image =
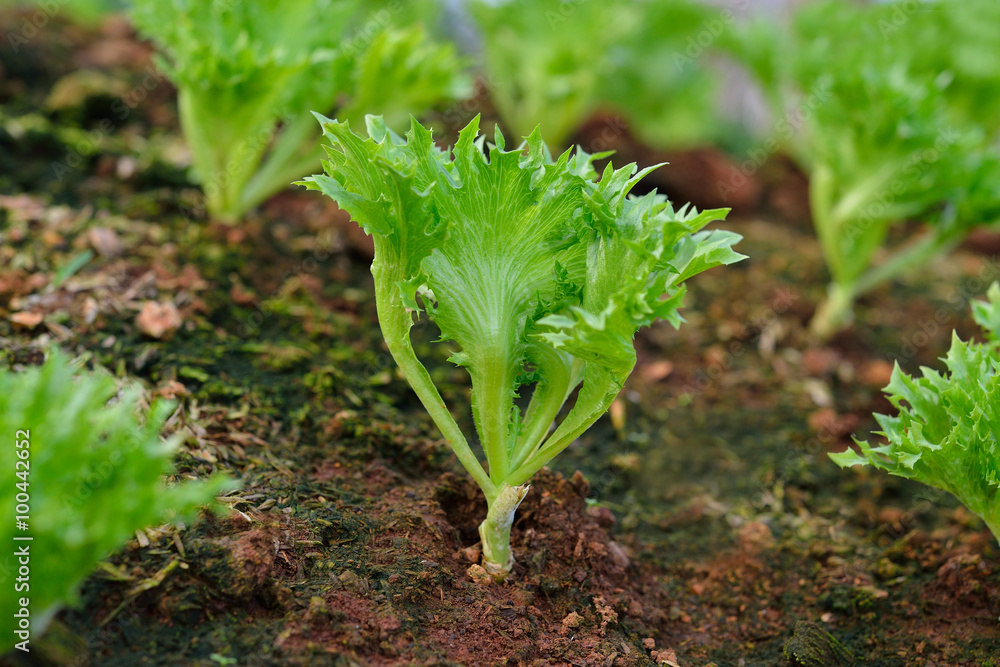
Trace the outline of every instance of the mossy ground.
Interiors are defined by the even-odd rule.
[[[230,511],[183,528],[147,529],[117,553],[83,586],[81,606],[63,613],[47,647],[49,663],[110,665],[431,664],[574,664],[789,665],[784,649],[798,621],[818,623],[865,665],[992,665],[1000,651],[1000,553],[982,523],[949,498],[916,484],[868,471],[840,471],[825,455],[872,429],[871,412],[890,408],[880,394],[894,358],[911,371],[943,354],[953,327],[966,337],[974,332],[966,304],[1000,274],[995,258],[963,250],[862,300],[858,325],[823,347],[808,340],[806,325],[826,280],[807,221],[770,212],[731,220],[751,260],[694,280],[682,329],[657,324],[636,339],[641,362],[613,410],[536,481],[513,530],[517,576],[506,586],[475,585],[465,574],[485,507],[393,366],[379,336],[364,243],[336,209],[311,193],[284,194],[236,229],[210,223],[200,211],[200,194],[187,180],[168,82],[147,85],[148,52],[116,22],[88,31],[56,18],[16,54],[0,46],[0,190],[0,354],[7,365],[31,364],[53,343],[180,402],[168,428],[186,436],[176,464],[181,477],[225,471],[242,480],[242,489],[224,500]],[[418,326],[419,349],[456,412],[467,413],[468,382],[430,342],[434,332]],[[149,300],[176,305],[180,327],[160,340],[144,334],[138,316]],[[72,92],[80,65],[125,84],[45,106],[56,85]],[[12,314],[41,314],[38,325],[16,324]],[[136,100],[145,92],[123,119],[115,102]]]

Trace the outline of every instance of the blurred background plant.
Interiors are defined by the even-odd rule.
[[[786,28],[763,18],[741,29],[726,43],[756,75],[776,117],[790,119],[780,139],[783,148],[810,177],[810,209],[831,279],[827,300],[821,304],[812,322],[813,332],[825,340],[852,322],[855,300],[865,292],[955,247],[976,226],[996,222],[1000,213],[1000,165],[998,161],[996,100],[1000,99],[1000,47],[995,32],[978,27],[998,24],[998,5],[987,0],[935,3],[933,9],[910,10],[911,3],[898,2],[869,6],[831,0],[803,5]],[[891,232],[910,219],[925,223],[923,232],[889,242]]]
[[[254,2],[197,2],[189,0],[135,0],[131,16],[142,34],[156,42],[163,55],[156,62],[177,87],[180,119],[211,214],[217,219],[233,223],[291,182],[319,168],[322,155],[311,110],[328,111],[361,127],[365,113],[383,113],[391,127],[401,127],[412,113],[418,115],[436,103],[465,96],[467,88],[460,61],[452,45],[433,42],[418,19],[424,19],[426,3],[412,6],[399,2],[372,5],[352,0],[261,0]]]
[[[32,636],[42,633],[61,606],[76,601],[80,583],[106,557],[144,526],[189,520],[202,505],[213,506],[215,496],[235,486],[232,480],[219,475],[206,480],[166,483],[163,476],[174,474],[172,458],[180,438],[161,439],[160,432],[174,405],[162,400],[151,405],[144,420],[138,414],[145,401],[138,386],[121,386],[109,373],[80,371],[61,353],[53,349],[44,365],[19,371],[0,370],[0,431],[12,441],[0,450],[0,461],[9,472],[8,488],[0,496],[0,509],[8,519],[0,533],[4,545],[30,546],[30,587],[22,594],[31,600]],[[14,521],[19,493],[28,494],[27,530],[17,530]],[[10,594],[0,597],[0,613],[11,620],[21,596]],[[7,554],[4,572],[11,591],[18,567]],[[16,636],[8,631],[0,642],[0,654],[13,646]],[[14,478],[15,462],[26,461],[19,469],[28,474]],[[32,541],[14,542],[14,537],[31,536]],[[29,445],[15,448],[14,439]],[[17,456],[27,450],[27,458]]]
[[[571,134],[598,110],[618,111],[636,130],[639,136],[655,146],[688,146],[707,143],[718,136],[719,117],[716,111],[716,80],[698,59],[685,54],[686,40],[717,20],[719,11],[697,2],[645,0],[578,0],[510,0],[500,3],[474,0],[468,5],[481,35],[483,79],[506,128],[516,137],[526,136],[539,124],[553,147],[564,147]]]

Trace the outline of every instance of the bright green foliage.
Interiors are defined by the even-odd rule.
[[[638,135],[656,145],[690,144],[709,139],[713,130],[713,83],[700,62],[685,55],[686,42],[718,17],[718,11],[684,0],[511,0],[499,3],[476,0],[470,6],[482,34],[486,85],[507,128],[518,136],[525,136],[538,124],[554,146],[563,146],[570,135],[600,107],[624,115]]]
[[[973,226],[995,221],[1000,209],[1000,169],[995,142],[997,119],[988,108],[975,109],[976,101],[985,97],[1000,98],[1000,76],[992,59],[992,78],[976,76],[972,62],[961,61],[968,71],[957,74],[946,67],[961,60],[957,43],[967,37],[962,53],[980,49],[979,64],[997,43],[993,32],[981,32],[976,43],[972,32],[947,33],[963,10],[958,2],[934,3],[940,9],[897,16],[905,2],[873,6],[830,0],[802,7],[788,31],[757,24],[745,32],[742,47],[746,62],[757,72],[786,131],[779,138],[811,177],[810,199],[814,222],[832,280],[828,299],[814,318],[813,331],[825,338],[851,322],[857,296],[959,243]],[[912,242],[882,253],[892,227],[910,218],[927,223],[925,232]],[[931,22],[935,38],[925,35]]]
[[[419,113],[439,102],[464,95],[467,84],[453,46],[433,43],[420,25],[410,25],[411,13],[405,3],[389,3],[388,7],[352,0],[257,0],[249,2],[178,0],[136,0],[132,18],[141,31],[156,42],[164,55],[158,62],[180,91],[178,101],[181,124],[193,154],[196,172],[207,197],[209,212],[220,220],[235,221],[292,181],[318,169],[322,158],[309,109],[337,110],[338,115],[360,122],[364,114],[373,111],[385,114],[389,123],[405,123],[409,113]]]
[[[944,360],[948,371],[942,374],[924,366],[921,377],[911,377],[895,367],[886,391],[890,401],[899,411],[899,416],[875,415],[888,442],[877,447],[858,440],[860,454],[852,450],[829,455],[839,465],[869,464],[895,475],[913,479],[952,494],[986,522],[996,537],[1000,540],[1000,446],[996,440],[1000,428],[1000,284],[994,283],[988,293],[988,301],[975,304],[972,309],[976,321],[988,331],[989,343],[963,342],[954,334],[951,348]]]
[[[911,69],[915,74],[932,78],[940,77],[949,109],[956,123],[981,125],[995,138],[1000,131],[1000,59],[1000,40],[996,39],[1000,23],[1000,4],[991,0],[946,0],[937,4],[936,8],[901,16],[899,10],[904,3],[893,4],[879,23],[880,32],[891,42],[900,41],[897,48],[913,48]]]
[[[686,278],[743,257],[730,249],[740,237],[725,231],[701,231],[708,223],[724,218],[725,211],[675,210],[665,198],[654,193],[636,199],[627,194],[643,175],[632,165],[616,171],[609,166],[598,183],[592,163],[598,156],[568,150],[553,161],[537,129],[523,146],[508,151],[500,131],[486,153],[477,118],[461,132],[452,155],[437,148],[429,131],[414,120],[405,139],[391,132],[380,118],[368,117],[368,139],[355,135],[346,123],[321,119],[331,145],[325,174],[312,177],[305,184],[330,196],[373,236],[376,254],[373,266],[379,319],[388,348],[467,470],[480,485],[492,507],[499,496],[511,517],[521,496],[513,492],[599,418],[617,395],[636,362],[632,339],[637,329],[663,318],[678,326]],[[414,352],[409,337],[414,313],[424,312],[441,330],[441,339],[458,345],[451,359],[471,375],[473,417],[490,473],[485,472]],[[549,432],[564,403],[582,382],[576,402],[553,432]],[[514,401],[522,387],[534,384],[530,404],[523,413]],[[506,567],[507,544],[496,545],[497,567]]]
[[[125,8],[126,0],[59,0],[55,3],[39,0],[0,0],[0,8],[9,5],[16,6],[20,5],[52,14],[55,7],[58,12],[67,11],[74,21],[88,25],[95,25],[110,14],[122,12]],[[10,33],[6,36],[10,38],[14,33]]]
[[[630,131],[649,146],[675,148],[709,145],[726,139],[729,129],[718,113],[720,72],[712,69],[712,61],[717,59],[728,36],[736,29],[737,21],[732,8],[747,4],[749,0],[731,2],[722,7],[699,1],[677,0],[627,0],[624,10],[638,13],[637,24],[633,32],[607,56],[613,58],[614,72],[602,85],[601,101],[628,120]]]
[[[233,483],[223,478],[167,485],[162,477],[172,471],[171,458],[178,439],[162,441],[159,436],[164,421],[172,411],[171,405],[161,402],[153,405],[144,423],[137,419],[138,388],[118,389],[112,376],[93,372],[76,375],[65,357],[55,350],[43,366],[20,372],[0,371],[0,428],[4,441],[0,454],[5,477],[0,506],[4,519],[0,535],[6,553],[0,559],[7,593],[0,597],[0,612],[10,625],[20,597],[30,598],[33,637],[41,632],[61,605],[75,602],[78,584],[107,556],[141,528],[192,516],[199,505],[207,504]],[[11,551],[26,544],[30,549],[30,589],[15,594],[14,581],[19,566]],[[14,522],[19,502],[25,499],[17,494],[28,494],[27,530],[18,530]],[[0,640],[0,654],[13,646],[15,636],[8,630]],[[13,540],[28,535],[33,541]]]

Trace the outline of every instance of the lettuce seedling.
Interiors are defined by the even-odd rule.
[[[352,0],[313,0],[234,2],[179,0],[136,0],[132,15],[137,27],[162,49],[158,64],[178,88],[179,121],[192,152],[195,171],[206,195],[208,211],[214,218],[232,223],[290,183],[320,168],[322,154],[309,109],[337,110],[338,115],[359,122],[368,111],[385,114],[388,124],[405,123],[410,112],[419,113],[442,101],[463,96],[468,86],[453,46],[433,42],[421,26],[396,27],[404,3],[394,3],[388,8]]]
[[[527,135],[537,122],[553,146],[563,147],[570,135],[600,107],[619,113],[633,125],[637,135],[658,145],[690,144],[710,138],[716,127],[712,79],[697,60],[703,50],[688,56],[688,44],[718,18],[718,11],[687,0],[664,2],[650,0],[506,0],[501,2],[476,0],[469,6],[481,33],[486,84],[506,128],[518,136]]]
[[[18,624],[22,598],[29,599],[31,637],[40,635],[62,605],[76,601],[78,584],[110,553],[145,526],[190,518],[200,505],[211,504],[216,495],[233,485],[223,477],[172,484],[164,483],[163,476],[174,471],[170,460],[179,438],[162,441],[159,434],[173,407],[167,402],[154,403],[143,423],[138,418],[139,389],[132,387],[120,391],[110,374],[76,373],[64,356],[54,350],[44,365],[20,372],[0,371],[0,430],[5,440],[0,459],[6,471],[5,490],[0,496],[0,511],[4,512],[0,538],[7,549],[28,548],[27,567],[8,551],[1,558],[8,593],[0,597],[0,615]],[[0,639],[0,654],[24,639],[8,631]]]
[[[1000,284],[994,283],[988,291],[988,301],[973,304],[973,317],[986,331],[988,339],[985,343],[963,342],[954,334],[951,347],[944,360],[947,370],[944,374],[924,366],[921,377],[911,377],[895,366],[890,383],[885,389],[890,401],[900,411],[898,416],[874,415],[887,442],[876,446],[855,439],[860,452],[851,449],[829,456],[841,467],[869,464],[897,476],[909,478],[950,493],[982,519],[1000,541],[1000,445],[996,442],[1000,428]]]
[[[824,339],[851,323],[855,300],[864,293],[954,247],[977,225],[995,222],[1000,211],[1000,163],[994,141],[996,120],[987,113],[957,113],[957,84],[947,71],[934,74],[920,59],[929,48],[942,52],[937,62],[945,61],[959,35],[943,36],[928,43],[885,32],[903,3],[869,6],[837,1],[809,4],[798,11],[788,31],[754,25],[743,34],[745,61],[756,71],[786,129],[785,148],[810,175],[810,204],[814,223],[831,280],[827,298],[813,318],[812,330]],[[885,248],[892,229],[913,218],[926,224],[923,233],[911,240]],[[957,8],[953,3],[942,3],[932,13],[936,22]],[[926,19],[913,17],[900,25],[899,32],[915,29]],[[992,94],[1000,96],[1000,84]]]
[[[704,231],[705,225],[725,217],[725,210],[674,209],[665,197],[653,193],[634,198],[628,193],[649,170],[636,173],[635,164],[615,171],[609,164],[598,183],[592,162],[603,156],[568,150],[553,161],[537,128],[519,148],[509,149],[498,127],[494,145],[486,146],[476,119],[462,130],[452,153],[437,148],[429,131],[413,119],[405,140],[388,129],[381,118],[368,116],[368,139],[354,134],[347,123],[319,117],[330,143],[325,172],[302,183],[331,197],[373,237],[376,254],[372,265],[379,321],[388,349],[456,455],[486,496],[490,510],[480,527],[485,570],[502,580],[511,569],[510,529],[515,510],[527,492],[530,478],[606,412],[637,362],[632,340],[636,330],[663,318],[677,327],[685,280],[705,270],[743,258],[730,248],[740,237],[727,231]],[[482,465],[414,351],[409,334],[415,315],[425,314],[439,327],[442,339],[458,346],[449,359],[469,372],[472,385],[472,415],[489,471]],[[553,431],[553,423],[579,386],[576,400]],[[524,411],[515,398],[532,385],[531,400]]]

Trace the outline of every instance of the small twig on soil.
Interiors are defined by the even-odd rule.
[[[140,582],[127,593],[124,599],[104,620],[99,623],[98,627],[103,627],[117,616],[124,607],[138,597],[142,593],[159,586],[172,571],[178,567],[182,562],[178,559],[172,559],[170,562],[151,577]]]

